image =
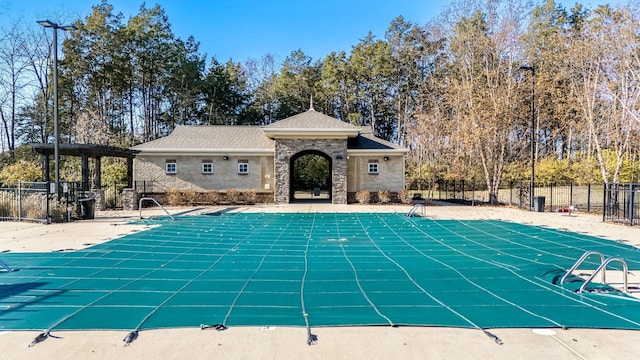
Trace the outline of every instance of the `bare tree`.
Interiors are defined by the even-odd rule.
[[[611,182],[616,183],[620,181],[620,172],[624,158],[628,151],[633,130],[637,125],[640,90],[637,75],[638,70],[636,60],[639,51],[636,37],[639,30],[638,19],[629,11],[623,8],[614,9],[608,6],[602,6],[594,11],[584,26],[583,31],[572,39],[570,55],[568,59],[573,75],[572,82],[573,94],[580,107],[582,119],[588,127],[590,140],[598,162],[603,180],[607,183]]]
[[[23,28],[20,22],[17,22],[0,36],[0,120],[2,123],[2,128],[6,141],[8,149],[13,156],[16,144],[16,137],[17,115],[23,96],[23,90],[28,85],[27,75],[27,71],[29,64],[25,55],[27,52]]]

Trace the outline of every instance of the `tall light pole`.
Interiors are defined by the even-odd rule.
[[[535,195],[535,189],[534,185],[535,177],[535,148],[536,144],[535,133],[535,66],[521,66],[519,70],[531,71],[532,86],[531,91],[531,169],[530,192],[530,210],[533,210],[533,202]]]
[[[58,60],[57,37],[57,29],[66,30],[74,30],[77,28],[73,25],[59,25],[49,20],[40,20],[36,22],[46,28],[53,28],[53,54],[54,58],[53,73],[54,120],[54,152],[55,174],[55,191],[57,195],[59,192],[59,164],[60,160],[59,151],[59,140],[58,117],[59,113],[58,104]]]

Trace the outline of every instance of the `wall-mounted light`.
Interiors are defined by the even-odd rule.
[[[384,161],[388,161],[389,159],[389,157],[388,156],[384,156],[383,159]]]
[[[227,161],[228,159],[229,161],[229,156],[225,156],[227,155],[223,156],[223,160]]]
[[[278,160],[283,161],[287,159],[287,155],[283,154],[279,154],[278,156]]]
[[[336,156],[335,154],[335,159],[338,160],[343,160],[343,154],[337,154]]]

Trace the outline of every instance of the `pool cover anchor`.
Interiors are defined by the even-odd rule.
[[[497,344],[499,345],[503,345],[503,343],[501,339],[496,335],[488,331],[483,329],[483,332]]]
[[[28,346],[28,347],[32,347],[39,343],[40,343],[47,339],[50,335],[50,333],[48,332],[42,332],[35,338],[33,340]]]
[[[200,330],[210,329],[214,329],[218,331],[222,331],[228,329],[228,327],[223,324],[209,324],[211,325],[205,324],[200,324]]]
[[[311,333],[311,332],[310,328],[308,328],[307,333],[307,345],[311,346],[316,344],[318,339],[317,335]]]
[[[129,333],[127,335],[123,340],[124,344],[125,347],[130,345],[131,343],[137,339],[139,334],[137,330],[133,331],[132,331]]]

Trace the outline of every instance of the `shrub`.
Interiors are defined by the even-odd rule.
[[[199,202],[198,200],[200,196],[200,194],[193,190],[187,190],[182,192],[181,196],[181,200],[178,205],[183,205],[192,206],[198,203]]]
[[[213,205],[217,204],[217,202],[221,200],[221,195],[219,192],[215,191],[207,191],[204,195],[204,201],[209,204]]]
[[[256,195],[257,195],[256,191],[252,190],[245,190],[243,193],[244,201],[251,204],[254,204],[256,200]]]
[[[378,198],[381,204],[386,204],[391,202],[391,198],[392,198],[391,192],[387,190],[383,190],[378,192]]]
[[[236,203],[239,199],[241,194],[240,191],[234,189],[230,189],[226,191],[227,200],[232,203]]]
[[[369,191],[365,190],[362,191],[358,191],[356,194],[356,198],[359,203],[364,204],[370,204],[371,194]]]
[[[167,205],[172,206],[176,206],[180,204],[182,200],[182,192],[176,189],[169,189],[166,193],[166,199]]]
[[[39,181],[42,176],[42,171],[40,167],[34,163],[23,160],[20,160],[14,164],[8,165],[1,167],[0,174],[0,181]]]
[[[412,197],[409,191],[407,190],[400,190],[398,193],[398,198],[402,204],[411,204],[412,198]]]

